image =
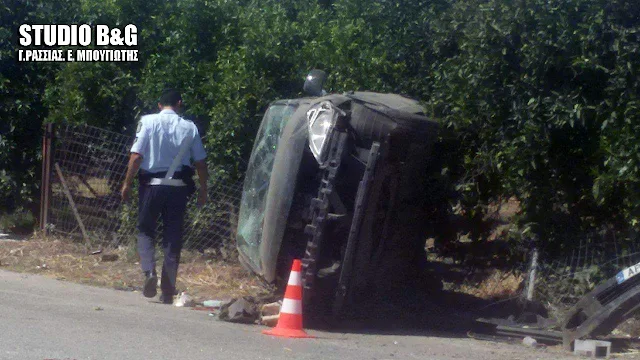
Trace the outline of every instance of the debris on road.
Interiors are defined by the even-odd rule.
[[[278,315],[280,312],[281,307],[283,302],[279,301],[277,302],[270,303],[268,304],[264,304],[261,308],[261,316],[267,316]]]
[[[594,358],[609,358],[611,349],[611,342],[607,341],[589,340],[575,340],[574,345],[574,355],[581,355]]]
[[[529,347],[533,347],[537,346],[537,342],[534,338],[527,336],[522,340],[522,344]]]
[[[221,307],[218,317],[220,320],[239,323],[253,324],[259,317],[258,307],[254,298],[250,297],[242,297],[244,298],[235,299]]]
[[[275,315],[261,316],[260,323],[263,325],[271,327],[275,327],[277,324],[280,317],[279,313],[278,315]]]
[[[208,311],[210,317],[217,316],[221,312],[221,308],[228,304],[234,300],[207,300],[202,303],[202,306],[194,305],[196,306],[191,309],[196,310],[201,310]]]
[[[215,313],[219,311],[219,309],[218,308],[202,306],[198,306],[197,303],[195,306],[191,308],[192,310],[201,311],[207,311],[213,313]]]
[[[173,304],[177,307],[191,307],[195,305],[195,304],[194,300],[185,292],[181,292],[179,298]]]
[[[94,310],[96,311],[100,311],[105,310],[103,308],[99,307],[95,307]]]
[[[218,308],[222,307],[222,306],[230,301],[226,300],[228,301],[222,300],[207,300],[203,302],[203,306],[205,307]]]
[[[272,327],[276,326],[280,317],[280,311],[283,302],[280,301],[262,305],[260,313],[260,323],[267,326]]]

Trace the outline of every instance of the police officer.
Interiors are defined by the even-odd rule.
[[[161,277],[161,291],[160,302],[171,305],[176,291],[176,281],[181,249],[183,244],[182,233],[187,200],[196,187],[192,179],[193,173],[190,160],[193,159],[199,180],[199,190],[197,203],[200,207],[205,204],[207,197],[206,186],[208,174],[205,160],[206,156],[198,130],[194,123],[181,117],[177,114],[183,103],[179,92],[172,89],[163,91],[158,104],[160,113],[143,116],[138,124],[135,141],[132,147],[126,177],[121,191],[122,201],[129,201],[133,179],[139,169],[138,249],[142,271],[145,276],[143,291],[144,297],[154,297],[157,293],[157,278],[155,266],[155,232],[158,218],[162,216],[163,226],[162,246],[164,253],[164,260]]]

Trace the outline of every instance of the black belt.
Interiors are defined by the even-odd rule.
[[[195,183],[193,179],[194,174],[194,170],[189,166],[185,166],[183,165],[180,171],[175,172],[172,178],[175,179],[179,179],[183,181],[189,189],[192,194],[195,190]],[[153,178],[165,178],[167,171],[159,172],[150,172],[142,170],[138,175],[140,185],[148,185],[150,180]]]

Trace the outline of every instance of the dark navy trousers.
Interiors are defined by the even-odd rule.
[[[176,280],[181,251],[183,243],[182,234],[186,208],[189,192],[186,186],[181,187],[162,185],[141,185],[139,189],[138,240],[138,249],[142,271],[155,271],[156,260],[155,255],[155,248],[156,244],[155,235],[158,219],[162,218],[163,225],[162,244],[164,255],[164,260],[161,277],[161,292],[170,295],[174,295],[176,288]]]

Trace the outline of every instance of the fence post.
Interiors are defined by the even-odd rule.
[[[60,168],[57,162],[54,165],[59,179],[63,187],[63,190],[69,202],[71,208],[81,230],[83,236],[85,240],[87,247],[90,245],[90,239],[86,230],[70,191],[66,181]]]
[[[49,214],[51,194],[51,178],[53,158],[55,130],[54,124],[47,124],[43,135],[42,144],[42,167],[41,186],[40,209],[40,229],[45,232],[43,233],[48,236],[48,228],[47,226],[49,218]]]
[[[538,251],[537,247],[533,247],[532,256],[531,262],[529,268],[529,276],[527,286],[527,293],[526,298],[529,302],[533,300],[533,294],[535,286],[536,271],[538,266]]]

